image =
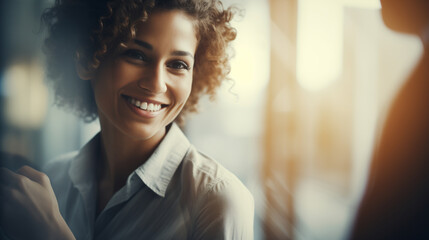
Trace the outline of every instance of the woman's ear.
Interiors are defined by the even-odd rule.
[[[79,61],[75,61],[76,71],[80,79],[81,78],[83,80],[90,80],[94,78],[95,76],[94,70],[90,70],[82,65]]]

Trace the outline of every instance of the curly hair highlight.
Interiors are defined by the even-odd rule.
[[[230,22],[236,12],[235,8],[225,9],[219,0],[57,0],[52,8],[46,9],[42,16],[42,20],[48,29],[48,36],[45,41],[44,50],[47,57],[47,66],[48,78],[54,86],[56,105],[69,107],[86,121],[91,121],[97,118],[97,108],[90,82],[81,80],[76,72],[76,64],[80,64],[90,71],[96,71],[104,59],[120,45],[134,36],[136,23],[147,20],[152,12],[157,9],[174,10],[172,9],[182,10],[194,19],[198,42],[198,46],[195,55],[192,90],[187,102],[176,121],[183,121],[185,113],[196,112],[198,101],[202,95],[208,95],[213,99],[219,86],[226,80],[230,70],[230,42],[236,38],[236,30],[231,26]]]

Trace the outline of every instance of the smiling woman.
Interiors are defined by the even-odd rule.
[[[64,155],[43,168],[46,175],[29,167],[22,168],[16,172],[4,170],[2,176],[7,176],[2,189],[5,199],[2,214],[2,226],[5,233],[14,239],[26,239],[30,236],[39,239],[253,239],[253,199],[250,193],[235,176],[215,161],[196,150],[189,142],[175,122],[183,120],[184,113],[195,111],[199,96],[206,94],[212,95],[229,74],[229,57],[227,50],[236,33],[229,23],[233,15],[233,9],[225,9],[218,0],[196,1],[192,0],[146,1],[110,0],[100,1],[58,0],[55,5],[44,13],[43,18],[49,30],[45,51],[47,55],[48,71],[56,92],[57,104],[70,107],[87,120],[99,119],[102,130],[79,151]],[[25,216],[31,216],[24,220],[18,216]]]
[[[143,148],[152,149],[158,144],[165,134],[165,126],[172,122],[178,115],[184,106],[191,92],[193,72],[190,66],[194,65],[194,56],[197,45],[197,39],[192,20],[186,13],[178,10],[155,10],[148,20],[136,26],[135,36],[120,47],[110,56],[101,63],[98,70],[90,80],[94,90],[94,94],[97,105],[102,131],[110,131],[106,134],[115,134],[115,140],[121,139],[114,133],[119,132],[123,137],[137,140],[146,140]],[[92,75],[81,69],[78,74],[87,77]]]

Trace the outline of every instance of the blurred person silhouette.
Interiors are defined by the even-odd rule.
[[[236,38],[236,30],[229,24],[235,12],[234,8],[225,9],[219,0],[56,0],[55,5],[45,11],[42,18],[48,29],[48,36],[45,42],[48,75],[54,88],[58,105],[70,107],[86,120],[99,119],[101,131],[79,151],[64,155],[42,168],[46,175],[26,165],[15,172],[5,168],[1,168],[1,226],[5,235],[12,239],[242,239],[253,239],[253,197],[239,179],[217,162],[196,150],[179,128],[178,123],[183,122],[184,114],[195,111],[199,98],[204,95],[213,96],[230,72],[230,43]]]
[[[421,39],[424,46],[424,51],[418,64],[399,91],[390,108],[378,143],[375,149],[370,169],[368,182],[362,200],[358,209],[351,235],[351,239],[429,239],[429,67],[429,0],[381,0],[383,20],[388,27],[399,32],[418,35]]]

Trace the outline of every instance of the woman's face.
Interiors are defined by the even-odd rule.
[[[192,19],[182,11],[174,10],[157,10],[152,13],[147,21],[137,25],[135,37],[122,46],[110,57],[101,63],[100,67],[92,81],[96,101],[102,130],[110,129],[118,130],[136,140],[161,140],[165,133],[165,127],[175,119],[187,101],[191,91],[193,75],[194,56],[198,44]]]

